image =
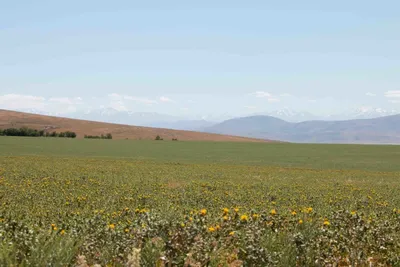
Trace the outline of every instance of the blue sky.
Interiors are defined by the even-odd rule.
[[[366,106],[400,110],[400,1],[278,1],[161,1],[91,1],[22,1],[1,1],[0,16],[0,108],[13,109],[32,108],[54,112],[69,112],[106,107],[111,107],[121,110],[148,111],[177,115],[243,114],[275,110],[285,107],[320,114],[340,113],[343,109]]]

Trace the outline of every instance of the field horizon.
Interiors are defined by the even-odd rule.
[[[193,141],[178,142],[174,141],[136,140],[103,140],[25,137],[0,137],[0,156],[38,156],[67,158],[65,157],[140,160],[161,162],[229,164],[233,165],[266,166],[338,170],[342,169],[388,171],[400,171],[400,165],[396,163],[400,157],[400,150],[398,145],[369,145],[347,144],[311,144],[277,143],[225,142]]]

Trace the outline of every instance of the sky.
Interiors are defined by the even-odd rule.
[[[10,1],[0,0],[0,109],[32,109],[64,113],[71,113],[104,108],[113,108],[121,111],[148,112],[191,116],[196,115],[225,114],[236,115],[276,110],[287,108],[319,114],[334,114],[346,109],[368,106],[387,109],[400,109],[400,1],[390,0],[284,1],[225,1],[177,1],[173,0],[135,1],[72,0],[66,1]]]

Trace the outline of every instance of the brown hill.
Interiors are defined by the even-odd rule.
[[[271,142],[273,141],[258,139],[233,136],[198,132],[176,130],[156,128],[133,126],[117,124],[98,122],[81,120],[41,115],[19,112],[4,110],[0,110],[0,129],[27,127],[40,130],[55,131],[59,132],[66,131],[71,131],[76,132],[78,138],[82,138],[86,135],[99,135],[109,133],[113,134],[113,139],[125,139],[148,140],[153,140],[158,135],[167,140],[174,138],[185,141],[221,141],[244,142]]]

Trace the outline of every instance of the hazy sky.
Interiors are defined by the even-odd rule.
[[[240,114],[274,110],[286,107],[296,110],[306,110],[317,114],[338,113],[341,108],[371,106],[389,109],[400,109],[400,1],[353,0],[319,1],[241,1],[230,0],[176,1],[108,1],[97,0],[41,1],[0,1],[0,108],[14,109],[31,108],[62,112],[110,107],[121,110],[150,111],[171,114]]]

